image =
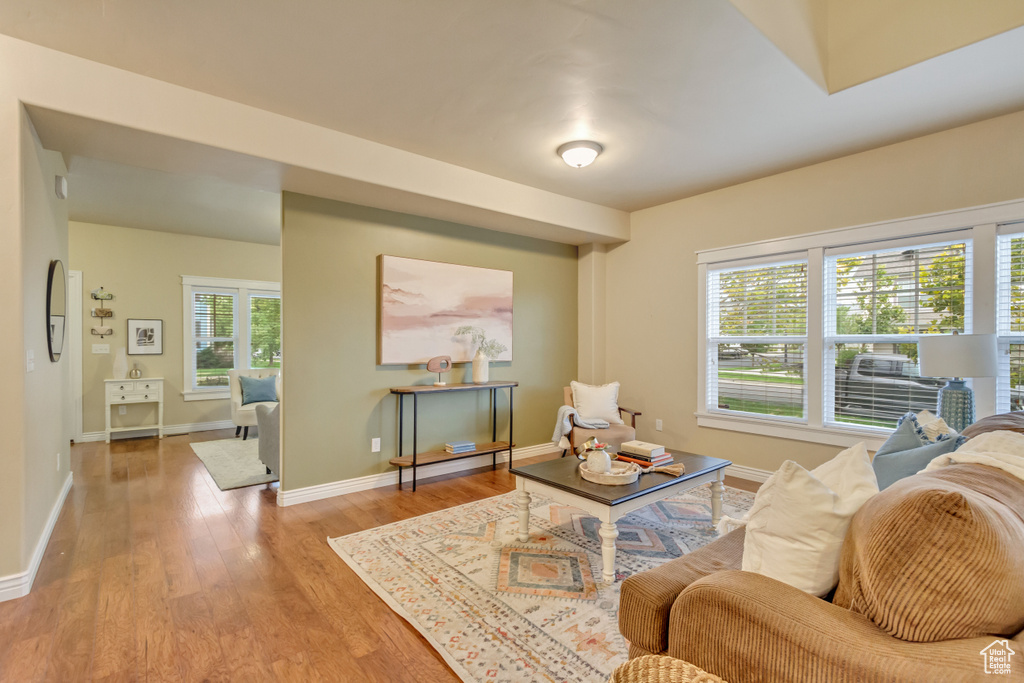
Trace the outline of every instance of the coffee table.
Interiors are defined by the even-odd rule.
[[[616,522],[628,513],[657,501],[709,482],[711,487],[712,524],[717,524],[721,517],[724,468],[732,464],[729,460],[673,451],[674,463],[682,463],[685,467],[684,473],[678,477],[656,472],[641,474],[637,482],[626,485],[601,485],[583,479],[578,470],[581,461],[572,456],[513,468],[509,471],[516,476],[517,502],[519,513],[519,540],[526,543],[529,539],[529,524],[531,496],[536,492],[561,503],[579,508],[599,518],[602,522],[599,533],[602,539],[603,579],[608,583],[614,583],[615,540],[618,536]]]

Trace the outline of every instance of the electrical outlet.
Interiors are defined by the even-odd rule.
[[[119,408],[119,415],[126,415],[127,413],[127,406],[125,405],[120,405]]]
[[[380,452],[381,448],[380,438],[372,438],[371,443],[371,452],[375,453]]]
[[[663,423],[661,419],[656,419],[655,423],[655,427],[656,431],[662,431],[663,429]]]

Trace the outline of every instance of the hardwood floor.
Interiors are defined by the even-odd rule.
[[[191,442],[232,437],[231,429],[172,437],[74,445],[72,449],[73,486],[50,539],[30,595],[0,604],[0,681],[458,681],[454,674],[420,635],[367,588],[326,543],[326,539],[514,490],[514,480],[505,469],[485,469],[421,480],[417,492],[389,487],[283,508],[276,506],[276,484],[221,492],[189,446]],[[727,477],[727,484],[751,490],[757,485]]]

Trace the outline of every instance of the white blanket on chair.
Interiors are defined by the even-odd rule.
[[[604,429],[610,426],[608,422],[604,420],[592,418],[588,419],[580,417],[574,407],[567,405],[559,407],[555,429],[551,441],[557,443],[559,448],[566,449],[571,448],[567,437],[573,426],[573,422],[569,419],[574,417],[576,426],[587,429]]]

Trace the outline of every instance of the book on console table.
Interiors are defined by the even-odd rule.
[[[456,441],[454,442],[446,443],[445,448],[446,451],[453,454],[459,454],[469,452],[476,450],[476,446],[475,442],[469,441]]]
[[[660,445],[636,440],[624,442],[620,446],[620,452],[648,459],[651,459],[663,455],[666,449]]]

